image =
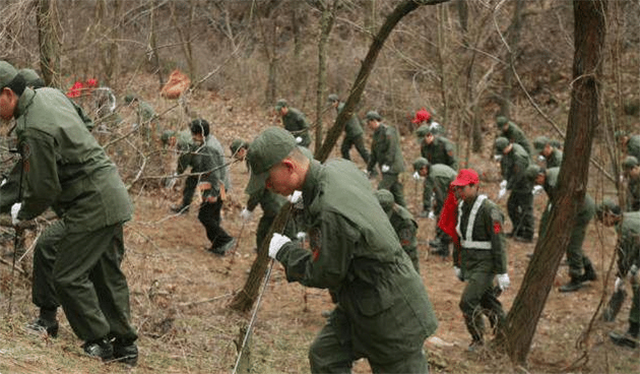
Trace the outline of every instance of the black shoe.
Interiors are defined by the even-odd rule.
[[[233,239],[228,242],[220,246],[210,248],[209,251],[215,254],[220,256],[224,256],[230,249],[232,249],[236,242],[236,239]]]
[[[116,339],[113,344],[113,360],[124,363],[130,366],[134,366],[137,364],[138,356],[138,349],[136,344],[132,342],[123,342]]]
[[[39,318],[28,324],[26,326],[27,329],[41,334],[46,333],[52,338],[56,338],[58,334],[59,326],[58,322],[54,320],[55,321],[47,321],[41,318]]]
[[[633,337],[631,334],[627,333],[623,334],[615,332],[610,332],[609,335],[613,343],[619,346],[623,346],[631,348],[636,348],[638,345],[638,341],[637,337]]]
[[[189,205],[172,205],[170,208],[171,211],[176,214],[184,214],[188,213],[189,209]]]
[[[582,288],[582,283],[580,279],[572,279],[570,282],[560,287],[559,290],[561,292],[574,292]]]
[[[83,349],[86,354],[92,357],[100,358],[105,361],[112,359],[114,351],[112,346],[110,342],[103,338],[93,341],[87,342],[83,345]]]
[[[591,265],[585,267],[585,273],[582,275],[581,280],[582,282],[589,281],[595,281],[597,278],[595,271]]]

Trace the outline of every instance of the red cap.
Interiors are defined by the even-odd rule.
[[[431,118],[431,114],[424,108],[422,108],[422,109],[416,112],[415,115],[414,120],[413,118],[412,123],[416,124],[427,121]]]
[[[474,184],[474,185],[479,183],[479,179],[478,175],[476,171],[472,169],[463,169],[459,171],[459,172],[455,180],[450,185],[457,186],[466,186],[470,184]]]

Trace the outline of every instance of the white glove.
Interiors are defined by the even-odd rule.
[[[501,188],[498,194],[498,199],[501,199],[506,193],[507,192],[506,188]]]
[[[533,187],[532,192],[533,195],[537,195],[541,193],[543,191],[543,187],[539,185],[537,185]]]
[[[504,180],[499,184],[501,185],[499,185],[501,189],[506,189],[507,185],[507,181],[505,180]]]
[[[498,274],[497,277],[498,284],[499,288],[503,291],[510,287],[510,281],[509,277],[507,273],[503,273],[505,274]]]
[[[631,277],[635,277],[638,272],[638,268],[635,264],[633,265],[632,265],[629,271],[629,273]]]
[[[6,185],[7,180],[8,179],[4,178],[3,178],[1,183],[0,181],[0,187],[2,187],[5,183]]]
[[[539,163],[543,163],[546,162],[546,157],[542,155],[538,155],[537,160]]]
[[[292,195],[287,196],[287,200],[293,204],[295,204],[300,201],[300,200],[302,196],[302,192],[297,190],[290,194]]]
[[[420,175],[418,171],[416,171],[413,173],[413,177],[416,181],[420,180],[421,176],[420,178]]]
[[[246,221],[250,220],[252,215],[252,212],[250,211],[245,207],[241,212],[240,215],[243,220]]]
[[[622,278],[618,277],[617,277],[614,284],[614,288],[615,292],[618,292],[624,288],[624,282]]]
[[[434,211],[430,211],[427,217],[428,219],[435,220],[436,217],[434,213],[432,212]]]
[[[291,240],[286,236],[276,233],[274,233],[269,245],[269,257],[276,259],[277,254],[283,246],[287,243],[291,242]]]
[[[499,160],[500,162],[503,156],[501,155],[494,155],[494,161],[498,162]]]
[[[388,172],[390,169],[391,168],[387,165],[382,165],[381,167],[381,171],[384,173]]]
[[[464,280],[461,269],[459,267],[455,266],[454,267],[454,272],[456,276],[460,281],[464,281]]]
[[[625,178],[623,174],[622,173],[619,177],[619,182],[622,183],[624,182],[624,178]]]
[[[307,236],[306,232],[302,231],[296,234],[297,239],[301,241],[303,241],[306,237]]]
[[[300,144],[302,142],[302,138],[300,137],[296,137],[295,140],[297,144]]]
[[[19,212],[21,209],[21,203],[14,203],[11,208],[11,212],[12,224],[15,226],[19,224],[21,222],[20,221],[17,217]]]

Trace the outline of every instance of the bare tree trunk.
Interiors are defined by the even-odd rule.
[[[120,15],[122,7],[122,0],[113,0],[113,19],[111,31],[111,39],[109,42],[107,63],[105,66],[106,84],[109,86],[117,84],[117,78],[119,74],[119,66],[120,60],[119,56],[118,43],[120,39]]]
[[[184,27],[180,27],[175,12],[175,8],[176,2],[170,1],[171,7],[171,20],[178,34],[181,43],[181,47],[186,59],[189,78],[194,82],[196,78],[196,63],[193,57],[191,37],[191,31],[195,14],[196,5],[194,0],[190,0],[188,5],[190,5],[188,22]]]
[[[150,0],[149,4],[150,6],[149,12],[150,14],[150,25],[149,44],[149,48],[147,52],[147,57],[153,61],[154,67],[159,80],[159,89],[161,89],[164,85],[163,73],[161,68],[160,63],[157,46],[156,21],[155,13],[156,7],[156,0]]]
[[[59,28],[58,30],[59,18],[57,4],[57,0],[38,0],[36,18],[38,28],[38,32],[40,55],[40,66],[45,84],[48,86],[61,88],[60,55]]]
[[[372,42],[369,51],[353,84],[348,98],[343,109],[338,115],[334,124],[328,132],[322,147],[316,150],[315,158],[322,162],[326,160],[341,134],[348,118],[351,117],[365,87],[369,75],[375,64],[376,59],[385,41],[393,29],[402,18],[422,5],[442,3],[449,0],[428,0],[422,1],[406,0],[396,6],[393,12],[389,15]],[[257,257],[252,266],[248,279],[243,288],[234,298],[230,304],[230,308],[241,311],[247,311],[251,309],[257,297],[268,263],[268,245],[273,232],[282,232],[290,209],[292,204],[288,203],[281,209],[273,223],[269,233],[260,247]]]
[[[558,183],[561,187],[553,205],[546,235],[538,240],[535,251],[524,277],[522,285],[507,317],[506,332],[506,346],[512,361],[517,364],[525,364],[540,316],[551,288],[561,259],[568,245],[570,232],[575,225],[575,218],[584,198],[587,189],[589,162],[594,134],[599,121],[598,114],[600,77],[602,68],[601,64],[606,28],[605,18],[606,0],[574,0],[574,37],[575,45],[573,69],[572,94],[564,156],[560,171]]]
[[[526,0],[516,0],[515,5],[512,22],[507,33],[507,49],[505,60],[508,64],[504,71],[504,86],[500,102],[500,114],[510,118],[511,116],[510,110],[512,101],[512,94],[515,64],[515,61],[519,53],[519,43],[522,26],[522,14],[526,5]]]
[[[322,145],[323,131],[322,116],[324,111],[323,108],[326,104],[326,65],[327,53],[326,49],[330,33],[335,19],[334,12],[336,5],[340,0],[335,1],[331,9],[327,0],[317,3],[321,8],[322,15],[321,20],[320,35],[318,45],[318,79],[317,86],[316,109],[316,114],[315,149],[319,149]]]

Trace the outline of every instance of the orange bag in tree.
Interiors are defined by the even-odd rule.
[[[168,81],[161,90],[161,96],[170,99],[175,99],[179,98],[181,94],[185,92],[188,87],[190,86],[191,82],[188,76],[176,69],[171,74]]]

